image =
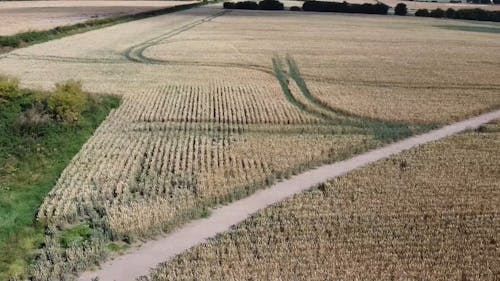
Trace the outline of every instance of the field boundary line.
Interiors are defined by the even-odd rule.
[[[193,3],[183,4],[175,6],[161,8],[132,14],[94,20],[89,20],[71,25],[55,27],[47,30],[23,32],[11,35],[4,36],[0,36],[0,54],[7,54],[14,50],[49,41],[62,38],[69,36],[107,27],[132,21],[146,19],[152,17],[160,16],[199,7],[204,5],[218,3],[216,2],[206,2],[201,1]],[[12,41],[16,43],[9,43]]]
[[[148,242],[126,254],[103,264],[97,272],[84,272],[78,280],[83,281],[90,281],[97,276],[102,281],[132,281],[141,276],[148,274],[150,270],[158,265],[171,259],[190,248],[207,241],[218,234],[231,229],[233,225],[240,223],[256,212],[327,181],[409,149],[434,141],[442,139],[467,130],[473,129],[500,117],[500,109],[439,128],[426,133],[411,137],[333,164],[325,165],[291,177],[266,189],[260,190],[245,198],[213,210],[212,214],[208,218],[198,219],[184,225],[164,236]]]

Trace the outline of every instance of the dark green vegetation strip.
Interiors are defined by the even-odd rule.
[[[472,32],[492,33],[500,33],[500,28],[489,27],[485,26],[461,26],[441,25],[437,25],[439,26],[434,26],[436,27],[451,30],[465,31]]]
[[[200,2],[198,3],[194,3],[181,5],[130,15],[89,21],[72,25],[59,27],[44,31],[36,31],[20,33],[15,35],[7,36],[0,36],[0,53],[4,53],[14,49],[48,41],[61,38],[67,36],[114,25],[131,21],[170,13],[185,10],[205,4],[206,2]]]
[[[8,280],[8,276],[16,276],[25,277],[26,268],[30,261],[33,250],[37,249],[44,240],[46,228],[41,224],[34,222],[37,209],[47,194],[53,187],[62,171],[112,109],[118,106],[119,98],[111,96],[100,96],[90,98],[85,110],[81,114],[77,121],[69,123],[65,121],[57,120],[49,114],[39,109],[43,107],[43,100],[52,93],[18,89],[14,87],[3,87],[0,80],[0,254],[0,280]],[[69,232],[62,238],[64,243],[68,244],[85,238],[86,233],[85,225]]]

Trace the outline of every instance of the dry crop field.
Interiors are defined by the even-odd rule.
[[[66,169],[39,210],[38,219],[48,224],[47,241],[32,272],[34,280],[66,279],[68,272],[77,272],[94,265],[105,256],[109,241],[129,241],[150,236],[171,228],[193,217],[206,215],[207,208],[242,197],[277,180],[319,164],[335,161],[403,137],[498,107],[500,103],[500,84],[496,76],[500,55],[496,50],[500,39],[488,33],[460,31],[460,27],[477,24],[454,21],[377,16],[278,12],[224,11],[218,6],[208,6],[113,26],[17,50],[0,57],[0,71],[21,77],[24,86],[48,88],[58,81],[80,79],[88,91],[117,94],[123,97],[122,105],[112,113]],[[58,242],[61,235],[76,227],[90,228],[91,234],[81,243],[64,247]]]
[[[11,35],[22,32],[37,30],[44,30],[60,26],[69,25],[90,20],[121,16],[133,14],[195,2],[196,1],[125,1],[117,0],[103,1],[99,0],[81,1],[12,1],[0,2],[0,17],[2,21],[0,28],[0,36]]]
[[[500,274],[500,215],[500,121],[481,128],[478,132],[469,132],[411,150],[329,182],[312,191],[301,194],[260,212],[229,231],[180,255],[171,261],[162,265],[149,276],[141,279],[145,281],[180,280],[497,280]]]

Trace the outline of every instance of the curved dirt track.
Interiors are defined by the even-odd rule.
[[[229,230],[232,225],[240,223],[254,213],[295,194],[306,190],[316,185],[372,163],[417,146],[453,135],[468,129],[473,129],[500,117],[500,109],[434,130],[427,133],[409,138],[331,165],[326,165],[292,177],[289,179],[276,184],[265,190],[261,190],[246,198],[214,210],[210,217],[193,221],[171,233],[154,241],[147,242],[138,249],[102,265],[101,269],[95,272],[87,272],[81,275],[79,280],[84,281],[97,277],[102,281],[131,281],[140,276],[148,274],[150,269],[160,263],[168,260],[188,249],[203,242],[221,232]]]

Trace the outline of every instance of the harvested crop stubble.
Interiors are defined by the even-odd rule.
[[[68,25],[91,20],[114,17],[133,14],[175,6],[190,3],[194,3],[194,1],[121,1],[114,0],[108,1],[97,0],[85,1],[79,0],[78,2],[72,1],[56,0],[58,1],[6,1],[0,2],[0,16],[2,19],[2,26],[0,26],[0,36],[11,35],[21,32],[50,29],[55,27]]]
[[[266,209],[228,232],[220,235],[211,241],[196,247],[164,264],[143,280],[391,280],[494,280],[499,275],[500,205],[500,122],[482,128],[481,133],[471,132],[456,136],[415,149],[354,172],[330,182],[312,191],[301,194],[277,205]]]

